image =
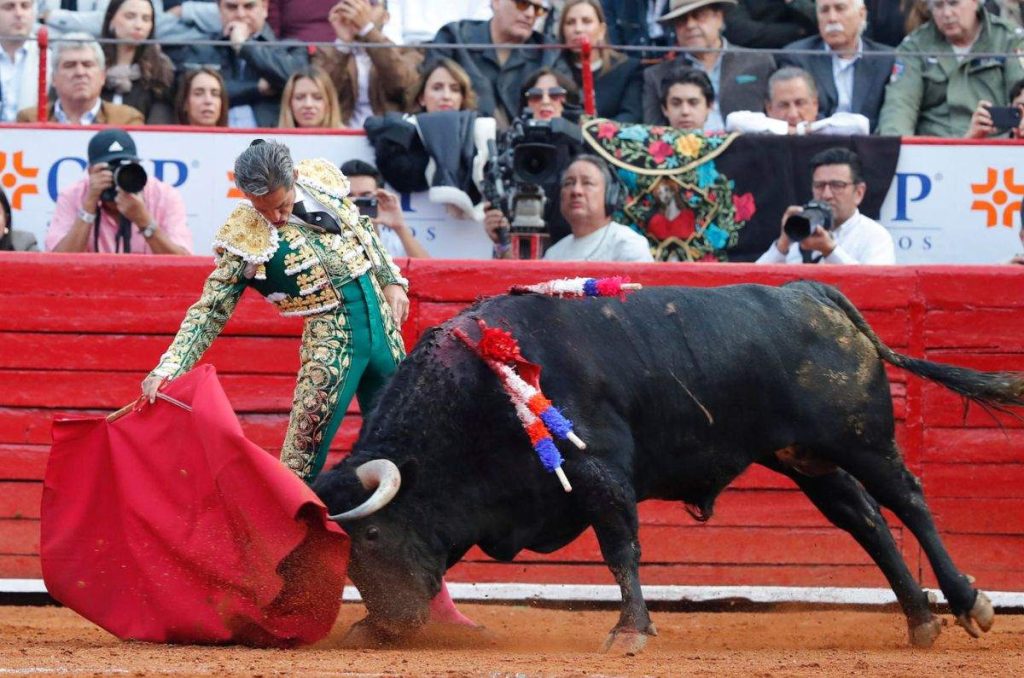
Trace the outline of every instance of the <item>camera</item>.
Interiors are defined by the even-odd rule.
[[[101,195],[101,201],[114,201],[116,197],[116,187],[127,193],[137,193],[143,190],[148,180],[148,176],[144,168],[136,161],[125,159],[114,159],[107,164],[113,174],[114,186],[104,190]]]
[[[509,221],[513,233],[537,234],[545,229],[544,208],[547,198],[543,187],[557,185],[558,178],[574,157],[582,151],[582,136],[578,125],[562,118],[543,121],[524,116],[515,120],[496,145],[489,141],[489,157],[483,188],[484,197],[495,207],[501,210]]]
[[[799,214],[792,215],[784,221],[783,229],[788,238],[799,243],[809,236],[820,226],[827,231],[833,229],[833,213],[831,207],[826,203],[819,201],[810,201],[803,206],[803,211]]]
[[[352,199],[353,204],[357,207],[361,215],[371,218],[376,218],[378,214],[378,199],[373,196],[361,196],[353,198]]]

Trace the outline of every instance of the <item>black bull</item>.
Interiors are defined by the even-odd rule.
[[[906,615],[912,644],[930,646],[942,626],[929,610],[927,597],[904,562],[878,506],[890,508],[919,540],[957,621],[975,637],[992,626],[992,604],[954,564],[941,541],[917,479],[908,470],[894,439],[894,414],[884,361],[935,381],[971,399],[998,407],[1024,404],[1024,382],[1020,374],[986,373],[905,357],[885,347],[852,304],[836,289],[819,283],[799,282],[779,287],[742,285],[712,289],[654,288],[618,299],[560,299],[533,295],[496,297],[479,303],[424,335],[394,376],[366,423],[351,455],[318,479],[313,488],[350,532],[352,543],[350,574],[369,610],[362,628],[389,638],[421,626],[444,572],[476,544],[493,559],[510,560],[522,549],[552,553],[593,525],[604,559],[622,590],[621,615],[608,640],[619,649],[637,650],[654,630],[640,588],[637,502],[650,498],[683,502],[697,518],[710,518],[717,495],[754,462],[790,477],[831,522],[850,533],[883,571]],[[514,333],[527,359],[541,365],[543,392],[571,418],[587,450],[559,443],[574,491],[567,493],[539,463],[494,373],[451,332],[456,327],[478,338],[477,317]]]

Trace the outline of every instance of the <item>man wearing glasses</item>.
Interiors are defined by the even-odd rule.
[[[831,229],[820,225],[813,226],[810,235],[797,242],[788,236],[784,227],[780,230],[780,236],[755,263],[761,264],[802,263],[867,264],[882,265],[895,263],[894,244],[890,234],[883,226],[860,213],[858,209],[866,191],[860,160],[855,153],[845,148],[836,147],[822,151],[811,158],[813,200],[827,204],[832,212]],[[783,214],[782,225],[791,217],[803,213],[804,207],[790,206]]]
[[[1007,94],[1013,84],[1024,76],[1024,29],[988,13],[981,6],[981,0],[927,0],[932,18],[904,40],[897,49],[896,58],[881,111],[878,132],[885,135],[963,137],[969,128],[971,117],[979,101],[984,99],[997,106],[1009,105]]]
[[[490,0],[494,16],[488,21],[464,20],[450,23],[440,29],[434,38],[427,59],[439,56],[448,57],[458,62],[469,73],[478,101],[477,109],[480,114],[496,118],[499,129],[506,129],[511,121],[521,114],[520,100],[523,82],[530,73],[543,66],[553,66],[558,56],[559,50],[496,48],[479,49],[459,47],[463,45],[545,45],[545,38],[534,30],[534,25],[549,12],[549,0]]]

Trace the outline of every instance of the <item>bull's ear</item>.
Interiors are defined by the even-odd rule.
[[[412,490],[418,481],[419,465],[418,461],[414,458],[409,458],[398,464],[401,475],[401,487],[400,492],[407,492]]]

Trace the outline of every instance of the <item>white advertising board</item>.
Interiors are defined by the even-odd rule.
[[[1024,197],[1024,145],[1003,143],[931,143],[916,141],[902,145],[897,171],[884,202],[880,221],[890,229],[896,242],[898,264],[1004,263],[1014,254],[1024,249],[1018,239],[1021,201]],[[253,131],[137,128],[131,131],[148,172],[178,188],[185,201],[197,255],[209,251],[214,233],[237,199],[229,176],[234,158],[258,133]],[[0,125],[0,183],[13,203],[15,227],[33,232],[42,243],[59,191],[84,176],[86,143],[96,130],[69,128],[48,129]],[[489,258],[491,247],[479,223],[452,217],[443,206],[429,202],[423,193],[402,196],[406,219],[432,256],[444,258]],[[373,151],[362,133],[315,135],[267,131],[264,136],[275,136],[290,145],[296,158],[323,157],[338,164],[355,157],[373,162]]]
[[[373,150],[362,133],[321,135],[220,131],[210,132],[186,128],[176,131],[135,128],[130,131],[148,173],[176,187],[181,193],[186,207],[196,255],[210,252],[214,234],[239,198],[230,177],[234,159],[257,135],[278,139],[289,145],[295,159],[323,157],[337,164],[356,158],[374,162]],[[60,190],[84,177],[88,141],[97,130],[69,128],[47,129],[0,125],[0,182],[12,203],[14,227],[35,233],[41,245]],[[403,196],[403,207],[407,222],[433,258],[490,258],[491,244],[479,222],[451,217],[443,206],[429,202],[425,193]]]

